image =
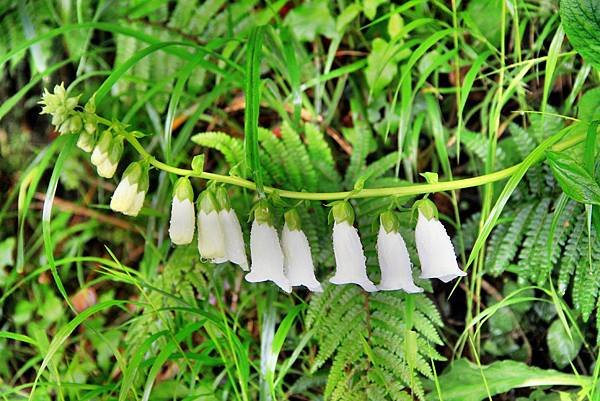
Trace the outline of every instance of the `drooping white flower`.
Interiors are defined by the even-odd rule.
[[[220,187],[217,191],[217,202],[219,206],[219,218],[224,231],[225,243],[225,256],[214,261],[217,263],[223,263],[228,261],[238,265],[245,271],[249,270],[242,230],[237,215],[231,206],[227,192],[224,187]]]
[[[201,257],[213,262],[225,257],[225,238],[223,229],[218,215],[217,204],[214,195],[211,190],[206,190],[199,196],[199,209],[197,225],[198,229],[198,247]]]
[[[366,269],[366,259],[357,229],[353,227],[354,217],[354,213],[348,202],[340,202],[333,206],[333,214],[335,222],[333,228],[333,245],[336,264],[336,273],[329,281],[334,284],[347,284],[352,283],[357,284],[362,287],[365,291],[372,292],[376,291],[377,289],[367,276]]]
[[[125,171],[122,178],[113,194],[110,205],[112,210],[131,216],[137,216],[143,205],[145,195],[148,189],[148,172],[146,167],[140,162],[134,162],[129,165]]]
[[[310,291],[317,292],[322,292],[323,290],[320,283],[316,280],[310,246],[307,237],[301,229],[300,218],[296,210],[293,209],[285,213],[285,222],[282,233],[281,243],[284,255],[284,272],[289,281],[292,286],[306,286]]]
[[[94,148],[94,135],[86,131],[88,130],[83,130],[80,134],[80,135],[77,142],[77,147],[86,152],[92,152]]]
[[[265,201],[261,201],[255,210],[255,218],[252,225],[250,238],[251,258],[251,264],[250,273],[246,274],[245,279],[249,282],[255,282],[272,281],[284,291],[290,293],[292,289],[290,282],[284,274],[284,256],[281,248],[277,231],[273,225],[268,205]]]
[[[424,200],[419,203],[418,209],[419,213],[415,233],[416,244],[422,272],[421,278],[437,278],[447,283],[457,277],[467,275],[458,266],[456,255],[452,242],[441,222],[435,216],[437,210],[432,202],[428,200]]]
[[[173,193],[169,231],[170,238],[173,244],[182,245],[191,243],[193,239],[195,228],[195,218],[194,197],[192,185],[187,177],[181,177],[175,185]]]
[[[423,291],[423,289],[415,285],[412,276],[411,264],[407,248],[404,240],[398,230],[398,221],[393,212],[383,212],[380,218],[381,223],[377,240],[377,250],[381,273],[381,279],[380,284],[376,287],[380,290],[403,290],[408,293],[418,293]]]
[[[110,131],[106,130],[102,134],[92,152],[91,159],[92,164],[96,166],[98,174],[102,177],[107,178],[112,178],[114,175],[123,151],[123,144],[121,138],[114,138]]]

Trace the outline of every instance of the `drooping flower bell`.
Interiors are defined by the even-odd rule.
[[[250,238],[251,258],[251,265],[250,272],[244,278],[249,282],[256,282],[271,281],[278,285],[282,290],[289,293],[292,289],[290,282],[284,274],[284,256],[281,248],[277,231],[273,225],[272,218],[268,203],[264,200],[261,200],[254,210],[254,220],[252,225]]]
[[[217,263],[223,263],[228,261],[238,265],[245,271],[249,270],[242,230],[236,214],[230,203],[229,197],[225,188],[220,186],[216,191],[217,202],[220,209],[218,213],[220,222],[223,229],[225,241],[225,257],[214,260]]]
[[[132,162],[127,168],[123,174],[122,178],[113,194],[110,204],[111,209],[129,216],[137,216],[143,205],[149,183],[147,167],[141,162]]]
[[[208,189],[201,193],[198,199],[198,209],[199,209],[197,222],[198,232],[198,247],[201,257],[212,262],[219,260],[225,257],[225,236],[218,214],[218,204],[212,190]]]
[[[353,227],[354,219],[354,211],[348,202],[344,201],[335,204],[332,211],[334,219],[333,234],[333,245],[336,263],[336,274],[328,280],[334,284],[347,284],[352,283],[357,284],[362,287],[365,291],[372,292],[378,290],[368,277],[366,271],[366,259],[357,229]]]
[[[301,229],[300,217],[298,213],[294,208],[285,213],[285,222],[282,233],[281,243],[284,255],[284,272],[289,281],[292,286],[306,286],[310,291],[317,292],[324,291],[315,276],[314,269],[310,246],[306,236]]]
[[[105,130],[100,137],[93,150],[91,157],[91,162],[96,166],[98,174],[102,177],[107,178],[112,178],[114,175],[123,151],[123,144],[121,138],[115,138],[109,130]]]
[[[172,243],[176,245],[182,245],[191,243],[193,239],[195,228],[195,219],[194,196],[192,185],[187,177],[180,177],[174,186],[169,231],[169,235]]]
[[[437,218],[437,210],[433,202],[425,199],[418,202],[417,206],[418,210],[418,219],[415,232],[415,236],[417,249],[422,271],[421,278],[438,278],[444,282],[448,282],[459,276],[464,276],[467,274],[459,268],[454,248],[450,238],[442,224]]]
[[[378,258],[381,270],[381,283],[376,287],[380,290],[403,290],[408,293],[415,293],[422,292],[423,289],[415,285],[412,276],[411,264],[407,248],[404,240],[399,232],[399,223],[397,218],[394,213],[390,211],[386,211],[380,215],[380,226],[377,239],[377,248]]]

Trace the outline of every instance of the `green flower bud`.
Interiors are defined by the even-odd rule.
[[[334,219],[336,223],[346,222],[352,226],[354,222],[355,215],[352,206],[346,201],[342,201],[333,205],[332,211]]]
[[[173,196],[179,200],[179,201],[183,201],[187,199],[193,203],[194,194],[192,186],[190,180],[186,177],[179,178],[174,187]]]
[[[218,205],[220,210],[224,210],[228,211],[231,209],[231,205],[228,193],[225,187],[221,186],[216,190],[216,197]]]
[[[435,205],[431,200],[427,199],[421,199],[423,200],[416,201],[414,205],[424,216],[427,220],[431,220],[433,218],[438,218],[438,211]]]
[[[386,233],[395,232],[399,232],[399,221],[394,212],[390,211],[387,211],[380,214],[380,224],[385,228]]]
[[[295,208],[289,210],[284,214],[284,218],[287,225],[290,231],[301,231],[302,228],[300,216],[296,209]]]
[[[265,200],[261,200],[255,207],[254,212],[254,219],[258,222],[263,224],[267,224],[273,227],[273,220],[271,212],[269,203]]]

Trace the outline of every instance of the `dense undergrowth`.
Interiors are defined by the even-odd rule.
[[[0,250],[0,399],[5,400],[484,400],[598,400],[598,318],[600,314],[600,195],[596,130],[600,116],[598,13],[596,0],[500,0],[380,2],[168,0],[92,1],[0,0]],[[248,284],[237,265],[202,260],[195,243],[174,247],[168,233],[173,188],[179,176],[190,176],[194,194],[224,183],[247,242],[257,193],[270,199],[276,228],[284,225],[283,211],[295,206],[309,242],[322,294],[296,287],[290,295],[267,283]],[[328,284],[335,269],[330,202],[348,198],[355,211],[370,280],[380,282],[376,245],[380,213],[394,209],[415,270],[419,270],[412,205],[423,197],[433,200],[453,240],[459,263],[468,276],[452,282],[414,279],[426,292],[382,291],[368,294],[357,286]],[[129,162],[147,163],[149,180],[143,208],[134,218],[110,210],[111,197]],[[124,144],[115,177],[101,178],[78,141],[88,128],[93,142],[106,129]],[[42,93],[61,83],[78,102],[69,127],[40,113]]]

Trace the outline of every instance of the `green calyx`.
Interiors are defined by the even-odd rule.
[[[427,199],[422,199],[414,203],[413,208],[417,208],[424,216],[427,220],[431,220],[433,218],[438,219],[438,211],[436,206],[431,200]]]
[[[116,137],[112,139],[108,153],[108,157],[111,162],[114,163],[118,163],[121,158],[123,151],[124,147],[122,138]]]
[[[148,169],[146,165],[142,162],[132,162],[126,169],[123,174],[123,179],[127,179],[131,184],[137,184],[138,188],[138,192],[147,191],[149,184],[149,180]]]
[[[202,192],[199,197],[198,202],[199,209],[203,212],[207,214],[214,212],[218,212],[219,210],[217,201],[213,191],[209,189]]]
[[[301,231],[302,228],[300,216],[296,209],[295,208],[287,211],[284,215],[285,222],[287,225],[290,231]]]
[[[104,153],[108,152],[110,148],[113,141],[113,136],[110,130],[107,130],[103,131],[99,138],[97,143],[96,146],[100,151]]]
[[[180,201],[188,200],[193,203],[194,195],[192,186],[189,178],[185,177],[179,178],[174,187],[173,193],[173,197],[178,199]]]
[[[355,216],[353,209],[349,202],[345,201],[340,201],[342,202],[337,202],[333,205],[332,210],[333,217],[335,222],[338,223],[346,222],[350,225],[353,225]]]
[[[228,211],[231,209],[231,205],[228,193],[225,187],[221,186],[216,189],[216,197],[220,210],[224,210]]]
[[[399,221],[394,212],[390,211],[387,211],[380,214],[380,222],[386,232],[386,233],[395,232],[399,232]]]
[[[259,223],[263,224],[267,224],[273,227],[273,220],[271,210],[269,203],[265,200],[260,200],[257,204],[254,209],[254,219]]]

